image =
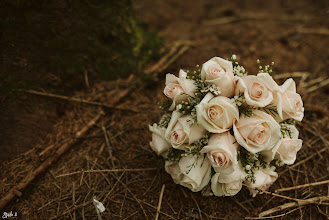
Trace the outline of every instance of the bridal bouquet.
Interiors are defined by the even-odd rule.
[[[293,79],[288,79],[280,86],[274,81],[270,74],[274,63],[262,67],[258,59],[259,71],[257,75],[248,75],[243,67],[236,60],[236,56],[232,55],[230,61],[217,57],[212,58],[194,71],[180,70],[178,76],[167,73],[164,93],[167,98],[160,103],[160,107],[166,112],[158,123],[148,127],[152,133],[151,147],[158,155],[165,157],[165,170],[171,176],[175,183],[186,187],[194,192],[201,191],[218,196],[232,196],[237,194],[243,186],[247,187],[253,196],[269,188],[278,177],[275,168],[283,164],[291,165],[295,162],[297,152],[301,149],[302,140],[298,139],[299,132],[294,125],[295,121],[301,121],[304,115],[303,103],[301,97],[296,91],[296,85]]]

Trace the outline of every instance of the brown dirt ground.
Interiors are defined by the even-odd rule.
[[[139,109],[140,113],[134,113],[122,111],[109,111],[85,138],[81,139],[75,146],[64,155],[43,175],[38,178],[23,191],[23,195],[7,205],[3,211],[18,211],[22,219],[98,219],[92,203],[93,196],[104,203],[106,210],[102,215],[103,219],[153,219],[156,213],[161,187],[166,184],[159,219],[242,219],[246,217],[256,217],[260,212],[291,201],[271,195],[260,195],[253,199],[245,189],[232,198],[204,197],[199,193],[194,193],[174,183],[164,170],[164,162],[151,151],[148,144],[152,136],[148,131],[148,125],[158,120],[162,113],[155,104],[162,98],[164,73],[161,81],[134,92],[119,105],[123,107]],[[240,61],[251,74],[257,71],[256,58],[261,59],[262,63],[275,62],[274,76],[284,73],[299,72],[310,72],[309,77],[304,81],[299,77],[294,77],[305,104],[305,118],[298,126],[304,145],[298,156],[296,163],[301,162],[298,166],[291,168],[285,166],[278,169],[280,177],[270,189],[272,193],[276,189],[329,179],[329,150],[315,153],[328,146],[328,109],[329,101],[327,97],[329,87],[320,84],[329,78],[328,27],[329,4],[325,1],[266,1],[199,1],[179,2],[172,0],[144,0],[134,2],[134,7],[141,20],[145,21],[165,38],[169,47],[175,41],[189,40],[195,44],[167,70],[176,74],[180,68],[192,69],[197,64],[201,64],[214,56],[229,57],[231,53],[237,54]],[[37,142],[37,146],[11,162],[3,163],[0,173],[1,180],[0,189],[1,196],[69,139],[74,138],[74,134],[99,112],[99,108],[66,102],[65,111],[54,117],[55,125],[44,138]],[[128,86],[124,79],[113,82],[105,82],[95,85],[90,90],[74,94],[86,99],[110,104],[117,93]],[[287,219],[323,219],[328,217],[328,205],[307,205],[278,218]],[[322,185],[281,193],[283,195],[302,199],[328,195],[328,185]],[[156,170],[95,173],[80,173],[63,177],[57,175],[84,170],[109,169],[114,168],[154,168]],[[39,156],[40,151],[53,144],[55,146],[43,156]],[[102,125],[105,129],[110,140],[107,146]],[[22,131],[18,136],[25,136]]]

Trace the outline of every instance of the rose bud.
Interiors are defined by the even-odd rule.
[[[196,86],[194,85],[194,81],[186,78],[188,73],[184,72],[186,71],[180,70],[179,75],[179,77],[174,76],[176,75],[170,74],[168,73],[166,76],[166,86],[164,90],[164,94],[173,101],[171,107],[168,109],[171,111],[175,109],[176,105],[188,100],[188,95],[194,97],[195,89],[196,91]]]
[[[171,144],[165,139],[165,136],[166,128],[159,126],[156,123],[152,125],[154,126],[149,126],[149,129],[152,133],[152,140],[150,143],[151,148],[159,155],[160,155],[164,156],[169,149],[171,148]]]

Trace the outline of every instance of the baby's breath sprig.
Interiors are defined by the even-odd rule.
[[[210,134],[211,133],[207,132],[202,136],[202,138],[188,146],[183,150],[175,149],[173,148],[169,149],[166,160],[173,162],[179,162],[179,160],[183,157],[191,156],[195,156],[196,159],[195,160],[192,164],[188,166],[188,173],[194,166],[195,168],[196,163],[199,158],[201,154],[200,152],[203,148],[205,146],[208,144]]]
[[[263,156],[259,153],[253,154],[251,153],[241,146],[240,147],[238,151],[237,158],[240,162],[243,168],[247,175],[246,178],[247,179],[254,183],[255,181],[256,180],[254,174],[256,169],[257,170],[258,170],[262,168],[264,169],[270,166],[272,166],[267,162],[266,162]]]
[[[163,100],[158,103],[159,106],[161,110],[168,112],[171,106],[173,101],[171,100],[173,99],[167,98]]]
[[[265,65],[265,67],[262,66],[259,59],[257,59],[257,63],[259,66],[258,74],[259,73],[272,73],[273,71],[274,62],[270,62],[272,63],[268,65]]]
[[[177,149],[173,148],[170,148],[168,151],[167,155],[166,160],[170,162],[179,162],[179,160],[183,157],[184,151],[182,150]]]
[[[239,64],[236,59],[236,55],[234,53],[231,57],[231,59],[233,67],[233,72],[235,76],[237,79],[243,77],[247,75],[247,74],[244,67],[240,65]]]
[[[186,173],[187,175],[191,170],[191,169],[195,167],[198,160],[201,154],[200,152],[203,148],[205,146],[208,144],[210,133],[208,132],[206,132],[201,139],[193,143],[192,144],[185,148],[185,152],[182,156],[186,157],[187,156],[195,156],[195,159],[193,163],[187,167],[188,169]],[[205,160],[205,156],[204,154],[204,158]]]
[[[233,99],[237,106],[241,106],[245,101],[245,100],[243,92],[240,92],[238,96],[234,96],[234,98]]]
[[[201,69],[199,65],[196,65],[196,70],[193,71],[187,70],[184,71],[187,73],[187,79],[198,80],[196,79],[201,79]]]
[[[163,115],[159,122],[156,124],[161,127],[167,128],[169,123],[171,119],[172,118],[168,115]]]
[[[197,141],[196,141],[190,145],[185,149],[185,154],[182,156],[198,155],[203,148],[203,147],[207,145],[209,140],[210,134],[211,133],[207,132],[202,136],[202,138]]]
[[[184,101],[176,106],[176,110],[183,114],[184,115],[190,114],[194,118],[196,119],[196,111],[195,106],[198,105],[208,92],[210,92],[215,95],[219,95],[220,94],[220,90],[217,86],[212,84],[208,84],[201,80],[201,70],[197,64],[197,70],[193,71],[185,70],[187,74],[187,79],[190,79],[194,81],[194,85],[196,86],[196,90],[193,96],[183,93],[188,97],[187,100],[188,101]]]
[[[192,112],[195,112],[195,116],[196,114],[195,106],[199,104],[201,100],[197,97],[194,97],[184,93],[188,98],[187,97],[187,101],[184,101],[176,106],[176,110],[183,114],[184,115],[190,114],[193,118]]]
[[[281,127],[281,133],[283,138],[289,137],[291,140],[293,132],[294,131],[291,131],[290,127],[287,125],[293,125],[295,124],[295,120],[291,119],[286,119],[288,120],[285,120],[279,123]]]
[[[248,117],[251,117],[252,116],[252,112],[253,108],[252,107],[247,105],[243,105],[243,104],[245,101],[244,93],[240,91],[238,96],[234,96],[233,99],[236,104],[238,107],[238,108],[240,115],[243,114]]]
[[[231,60],[233,67],[234,68],[240,65],[239,64],[237,61],[236,55],[234,54],[231,55]]]
[[[201,78],[201,69],[198,64],[197,67],[196,65],[197,69],[193,71],[186,70],[187,75],[187,79],[189,79],[194,80],[194,84],[196,87],[197,88],[195,93],[194,95],[201,100],[208,92],[210,92],[215,95],[219,95],[220,93],[220,87],[219,89],[216,85],[210,84],[205,83]]]

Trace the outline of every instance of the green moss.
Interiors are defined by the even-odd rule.
[[[148,31],[146,25],[137,22],[129,0],[122,0],[118,1],[108,0],[89,1],[85,0],[75,1],[58,1],[50,0],[46,1],[32,0],[2,0],[0,4],[0,19],[2,31],[0,42],[4,59],[1,64],[0,91],[8,91],[19,88],[42,88],[50,90],[67,90],[85,88],[84,74],[86,70],[91,83],[97,80],[112,80],[118,77],[124,77],[132,73],[139,74],[148,62],[152,59],[158,58],[160,49],[162,45],[162,40],[156,33]]]

